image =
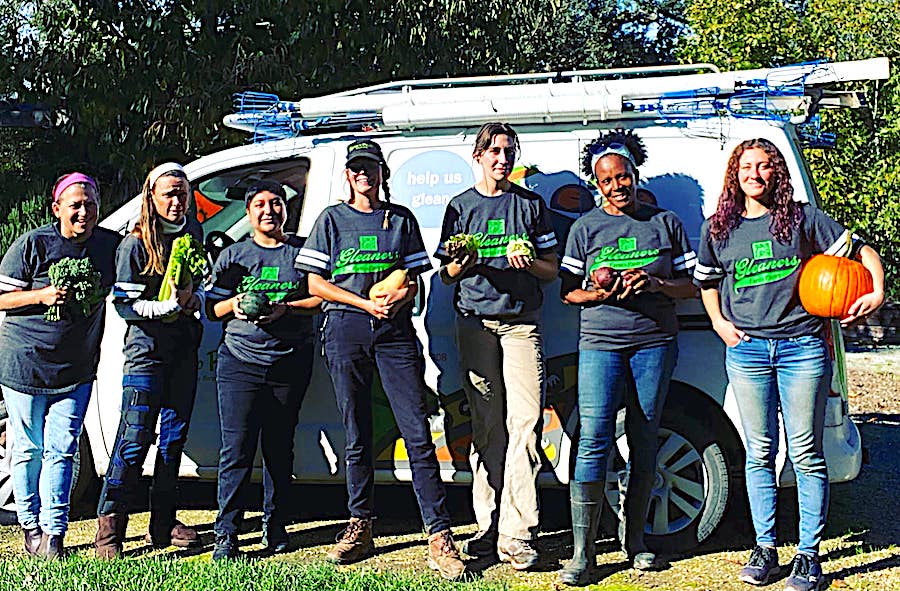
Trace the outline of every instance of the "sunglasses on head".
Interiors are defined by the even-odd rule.
[[[594,155],[609,151],[613,151],[628,150],[624,143],[614,142],[607,144],[594,144],[589,147],[589,154]]]

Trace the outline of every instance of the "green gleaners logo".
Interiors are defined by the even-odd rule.
[[[242,293],[251,292],[264,292],[271,301],[282,301],[291,293],[297,292],[300,288],[301,281],[279,281],[279,267],[261,267],[259,278],[248,275],[244,276],[238,288],[238,292]]]
[[[371,235],[369,236],[359,236],[359,250],[364,251],[378,251],[378,243],[377,236]]]
[[[501,235],[505,234],[505,220],[501,218],[502,219],[492,219],[488,220],[487,229],[487,235]]]
[[[756,260],[761,260],[773,258],[772,242],[767,240],[759,242],[752,243],[753,258]]]
[[[754,257],[741,259],[736,262],[734,275],[735,279],[734,288],[735,294],[743,288],[767,284],[779,281],[789,276],[800,267],[801,261],[797,256],[787,257],[776,259],[774,257],[772,241],[767,240],[751,243],[751,249]]]
[[[636,240],[634,237],[623,237],[618,239],[618,247],[620,251],[625,252],[632,252],[637,249]]]
[[[270,281],[278,281],[279,273],[279,267],[267,267],[265,266],[261,268],[260,277],[261,280]]]

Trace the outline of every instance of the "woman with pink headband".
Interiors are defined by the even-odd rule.
[[[96,182],[89,176],[75,172],[59,178],[53,190],[52,210],[56,221],[22,235],[11,246],[0,263],[0,311],[6,312],[0,327],[0,386],[9,416],[8,429],[13,441],[11,471],[18,520],[23,530],[25,552],[53,559],[61,557],[68,523],[69,496],[73,471],[73,460],[96,373],[104,314],[104,300],[83,306],[70,306],[73,294],[51,282],[50,266],[64,259],[89,259],[92,268],[100,273],[100,293],[106,295],[115,279],[115,252],[120,236],[114,232],[97,227],[99,196]],[[59,320],[44,318],[51,306],[63,306]]]

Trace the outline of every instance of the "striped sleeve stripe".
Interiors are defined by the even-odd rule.
[[[446,257],[449,256],[445,246],[445,242],[441,242],[438,247],[435,253],[436,256]]]
[[[234,290],[228,290],[217,286],[213,286],[206,292],[210,299],[225,299],[230,297],[234,294]]]
[[[330,257],[326,254],[316,250],[308,248],[301,248],[298,255],[298,258],[302,256],[311,258],[316,259],[326,264],[330,263]]]
[[[723,270],[719,268],[715,268],[707,267],[701,264],[697,263],[693,273],[694,278],[701,281],[723,277],[724,273]]]
[[[142,295],[146,287],[144,284],[131,283],[125,282],[116,282],[114,285],[114,297],[120,299],[137,299]]]
[[[551,247],[556,246],[558,242],[554,233],[549,233],[536,237],[535,240],[537,247],[542,249]]]
[[[859,241],[859,237],[854,234],[850,234],[850,230],[845,230],[838,238],[825,252],[825,254],[842,257],[850,256],[849,255],[852,249],[852,244],[848,237],[849,236],[853,242]]]
[[[678,271],[693,268],[696,264],[696,254],[692,251],[684,254],[684,255],[673,260],[673,268]]]
[[[324,271],[328,271],[328,264],[323,262],[318,259],[308,256],[301,250],[297,257],[296,264],[301,265],[305,265],[308,267],[312,267],[315,269],[321,269]]]
[[[430,258],[428,254],[424,251],[420,251],[404,257],[403,261],[404,265],[408,266],[417,263],[419,263],[423,260],[428,261]]]
[[[568,256],[564,256],[561,263],[561,268],[566,270],[576,275],[584,275],[584,262],[574,258]]]
[[[28,288],[31,284],[5,275],[0,275],[0,291],[4,291],[8,292],[15,291],[21,291]]]

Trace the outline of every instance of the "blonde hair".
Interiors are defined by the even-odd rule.
[[[166,247],[165,242],[162,238],[163,234],[162,226],[160,222],[161,217],[156,210],[152,195],[153,187],[150,183],[151,179],[149,174],[144,182],[142,190],[142,203],[139,221],[131,233],[142,241],[148,256],[147,263],[142,271],[142,275],[164,275],[169,254]],[[188,185],[188,207],[191,199],[191,192],[187,177],[181,170],[171,170],[160,175],[157,179],[167,176],[183,179]]]

